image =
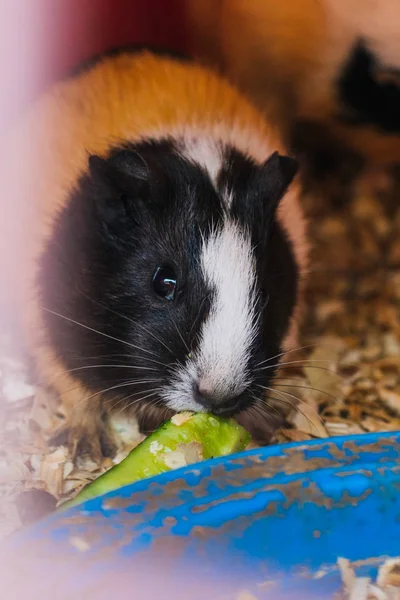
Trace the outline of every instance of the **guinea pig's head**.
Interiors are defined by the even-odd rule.
[[[273,376],[296,302],[298,269],[291,241],[276,216],[277,207],[296,171],[296,162],[275,152],[261,165],[234,148],[204,140],[187,142],[163,139],[143,141],[114,149],[105,157],[89,156],[87,171],[79,180],[55,223],[40,264],[39,289],[48,340],[62,363],[91,390],[102,394],[112,406],[137,408],[143,417],[158,406],[161,419],[174,410],[210,411],[220,415],[235,415],[255,404],[265,402],[265,392]]]

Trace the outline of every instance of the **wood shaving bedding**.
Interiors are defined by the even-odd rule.
[[[357,577],[354,568],[349,560],[342,558],[338,558],[338,566],[340,571],[343,584],[343,590],[337,600],[400,600],[400,558],[395,558],[387,559],[382,565],[379,570],[376,582],[371,581],[369,577]]]
[[[400,209],[397,200],[398,192],[387,198],[356,197],[348,206],[333,211],[327,200],[313,196],[304,197],[304,203],[309,217],[313,247],[306,301],[307,311],[301,343],[304,348],[288,354],[276,379],[273,406],[269,420],[273,419],[277,411],[285,415],[286,421],[274,433],[271,443],[280,443],[356,433],[400,430]],[[26,362],[12,346],[13,338],[4,334],[0,338],[0,538],[51,511],[59,501],[71,498],[84,486],[120,460],[142,439],[135,422],[120,419],[114,423],[118,447],[117,457],[112,461],[106,458],[97,464],[82,456],[74,465],[60,433],[65,426],[65,415],[62,404],[45,390],[32,385]]]
[[[112,422],[119,449],[114,460],[105,457],[99,465],[83,455],[73,464],[66,446],[55,442],[65,426],[65,417],[62,404],[41,388],[26,384],[28,373],[26,363],[12,344],[10,337],[3,334],[0,338],[0,539],[24,525],[32,522],[54,510],[59,501],[73,497],[88,483],[114,465],[120,462],[136,444],[144,438],[139,432],[136,420],[129,420],[116,416]]]

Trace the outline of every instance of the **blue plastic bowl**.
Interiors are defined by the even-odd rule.
[[[128,486],[63,513],[58,513],[13,537],[2,551],[1,596],[8,599],[79,599],[127,598],[180,600],[187,599],[237,600],[330,599],[342,588],[337,563],[338,556],[357,561],[359,575],[375,577],[379,566],[388,557],[400,556],[400,433],[396,433],[368,434],[268,447],[213,460],[165,474]]]

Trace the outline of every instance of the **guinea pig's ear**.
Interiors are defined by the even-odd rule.
[[[121,191],[129,186],[131,188],[141,187],[148,181],[150,173],[148,165],[138,153],[127,150],[123,150],[106,159],[102,158],[96,155],[89,155],[89,169],[92,179],[97,183],[102,183],[107,186]]]
[[[110,166],[117,175],[127,182],[128,181],[132,184],[136,183],[138,185],[148,182],[150,175],[150,168],[148,164],[141,154],[135,150],[127,149],[119,151],[110,158],[109,161]]]
[[[275,151],[257,170],[255,176],[255,184],[257,189],[257,193],[262,196],[272,209],[275,210],[295,176],[298,170],[298,164],[296,160],[287,156],[281,155]]]
[[[122,150],[109,158],[105,159],[96,155],[89,155],[89,171],[95,196],[96,209],[103,220],[111,226],[125,218],[128,214],[132,214],[132,210],[136,200],[143,195],[148,182],[149,170],[146,163],[137,153],[126,150]]]

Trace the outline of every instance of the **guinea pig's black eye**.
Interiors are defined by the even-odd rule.
[[[169,301],[174,300],[177,286],[177,277],[174,271],[171,267],[166,266],[162,266],[157,268],[153,277],[152,284],[153,282],[153,288],[156,294],[165,299]]]

